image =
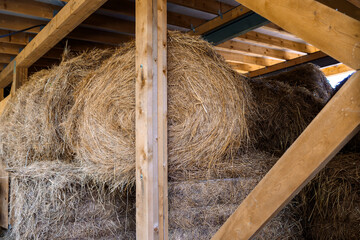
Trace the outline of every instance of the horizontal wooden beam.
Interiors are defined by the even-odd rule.
[[[197,35],[202,35],[219,27],[242,16],[245,14],[250,12],[250,10],[245,7],[241,6],[239,6],[226,13],[221,16],[216,17],[213,19],[197,27],[193,30],[190,31],[190,34]]]
[[[279,60],[267,58],[252,56],[250,56],[242,54],[229,52],[225,51],[217,50],[218,53],[224,57],[226,61],[230,62],[239,63],[244,63],[255,64],[261,66],[270,66],[283,61],[281,60]]]
[[[214,236],[212,240],[243,239],[250,239],[298,193],[337,153],[358,131],[360,127],[360,72],[352,76],[312,122],[253,190]]]
[[[277,71],[283,69],[312,61],[318,59],[323,58],[327,56],[326,54],[320,51],[310,54],[297,58],[287,61],[275,64],[266,68],[261,69],[254,71],[248,73],[248,77],[254,77],[258,76]]]
[[[246,72],[253,71],[263,68],[263,66],[256,65],[254,64],[238,63],[229,63],[232,68],[237,71]]]
[[[318,48],[330,56],[354,69],[360,69],[360,36],[359,32],[360,26],[360,22],[320,3],[314,0],[304,0],[300,2],[296,0],[280,1],[282,0],[259,0],[255,1],[251,0],[237,0],[237,1],[261,15],[277,25]],[[298,27],[300,22],[302,27]]]
[[[346,72],[350,71],[354,71],[355,70],[345,65],[340,63],[340,64],[335,65],[323,68],[321,68],[321,70],[325,75],[326,76],[330,76]]]
[[[260,33],[253,31],[251,31],[247,33],[239,36],[237,39],[251,43],[255,43],[265,45],[271,47],[276,47],[288,49],[300,52],[308,53],[312,53],[320,50],[316,48],[309,44],[301,43],[273,36]]]
[[[286,51],[275,49],[245,43],[237,41],[230,40],[225,42],[218,45],[217,45],[216,49],[220,49],[218,50],[224,49],[233,50],[242,52],[256,54],[264,56],[267,56],[280,59],[287,60],[293,59],[305,55],[303,54],[302,54]]]
[[[65,5],[61,10],[36,36],[17,56],[15,60],[18,67],[29,67],[47,52],[63,38],[86,18],[104,3],[107,0],[73,0]],[[9,64],[0,74],[0,88],[7,86],[12,81],[11,76],[13,69],[13,64]]]
[[[216,0],[171,0],[167,2],[169,2],[178,5],[198,10],[200,11],[209,13],[219,15],[219,13],[223,13],[228,11],[235,7],[232,6],[223,2],[220,2]]]
[[[67,38],[80,40],[89,41],[100,43],[113,44],[115,45],[130,40],[134,37],[128,35],[112,32],[98,30],[94,30],[89,28],[81,27],[82,28],[77,28],[66,35]],[[33,26],[42,24],[45,25],[49,22],[45,21],[25,18],[23,17],[13,16],[1,14],[0,17],[0,28],[3,28],[11,30],[19,30],[27,28]],[[35,34],[40,32],[40,27],[36,27],[38,28],[31,29],[26,32],[30,33],[34,33]]]

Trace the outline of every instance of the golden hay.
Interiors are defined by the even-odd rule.
[[[64,60],[59,66],[55,66],[49,70],[43,70],[31,76],[29,81],[23,85],[17,93],[9,101],[3,113],[0,117],[0,159],[10,167],[18,167],[28,165],[35,161],[46,161],[49,159],[59,160],[69,162],[72,158],[72,153],[63,138],[63,130],[59,124],[65,119],[69,110],[73,104],[73,100],[72,93],[78,82],[83,78],[87,76],[89,71],[98,67],[98,63],[111,55],[111,50],[95,50],[90,52],[86,52],[78,56]]]
[[[285,83],[277,81],[262,79],[250,79],[249,82],[257,109],[257,117],[254,117],[251,122],[248,120],[250,136],[254,141],[255,148],[281,156],[286,150],[290,146],[325,105],[324,101],[316,96],[304,87],[291,86]]]
[[[351,153],[347,154],[338,154],[311,182],[300,194],[302,202],[301,211],[303,212],[304,226],[307,239],[317,239],[321,240],[330,239],[338,239],[347,240],[360,239],[360,153]]]
[[[331,86],[329,82],[322,71],[315,65],[311,63],[307,63],[296,67],[288,71],[286,71],[276,75],[270,76],[263,78],[259,78],[266,81],[275,81],[282,82],[294,87],[303,87],[312,93],[312,95],[320,99],[325,103],[333,96],[334,90]]]
[[[236,83],[237,75],[214,50],[212,46],[199,38],[175,32],[169,32],[168,43],[168,91],[169,169],[170,174],[178,168],[191,168],[200,166],[210,168],[217,162],[221,161],[225,156],[230,157],[247,141],[247,126],[244,113],[249,110],[244,99],[248,98],[245,81]],[[66,130],[66,136],[76,157],[86,172],[97,175],[96,178],[116,184],[133,183],[135,170],[135,54],[134,41],[117,50],[113,56],[87,78],[83,78],[74,95],[75,103],[63,125]]]
[[[46,161],[34,163],[26,167],[12,169],[11,178],[11,200],[10,210],[13,214],[14,222],[10,236],[16,239],[65,239],[126,239],[130,238],[134,239],[134,231],[135,221],[133,216],[135,209],[134,198],[131,194],[127,195],[126,192],[112,191],[101,183],[95,182],[82,172],[80,168],[57,161],[46,162]]]
[[[79,168],[73,164],[68,164],[57,161],[50,162],[38,162],[26,167],[12,169],[12,194],[15,198],[11,203],[11,209],[14,209],[14,224],[11,234],[15,239],[135,239],[135,214],[134,210],[135,200],[133,189],[122,190],[118,188],[111,191],[107,186],[100,182],[96,182]],[[263,153],[250,153],[245,156],[238,156],[233,159],[239,164],[235,166],[228,165],[224,166],[224,172],[231,172],[239,177],[231,179],[218,179],[217,169],[210,169],[206,180],[196,180],[191,174],[188,180],[184,179],[174,182],[169,182],[169,229],[170,239],[209,239],[212,235],[225,221],[277,159]],[[299,219],[293,210],[293,204],[289,204],[280,214],[267,224],[255,239],[301,239],[302,230]],[[248,162],[253,162],[253,172],[249,172],[242,164],[248,165]]]

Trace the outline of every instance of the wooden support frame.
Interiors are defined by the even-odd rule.
[[[301,1],[293,0],[284,1],[280,0],[260,0],[256,1],[248,0],[236,0],[240,3],[251,9],[269,20],[275,24],[303,39],[314,46],[320,49],[325,53],[343,63],[354,69],[360,69],[360,36],[359,32],[360,26],[360,22],[318,2],[314,0],[305,0]],[[303,26],[299,28],[299,22]]]
[[[136,2],[136,97],[136,200],[136,235],[137,239],[168,239],[168,223],[167,218],[168,214],[167,199],[167,77],[166,53],[167,45],[166,0],[145,0]]]
[[[279,212],[336,154],[357,132],[360,127],[360,72],[356,72],[330,101],[274,166],[247,197],[238,208],[214,236],[212,240],[223,239],[249,239],[255,235],[266,222]]]
[[[360,129],[360,71],[357,71],[330,101],[274,166],[242,203],[232,216],[228,219],[212,239],[248,239],[252,237],[296,195],[331,159]],[[301,2],[293,0],[285,1],[277,0],[273,1],[263,0],[256,1],[248,0],[238,0],[238,1],[287,30],[325,51],[333,57],[355,69],[360,69],[360,47],[359,42],[360,36],[358,32],[360,28],[360,22],[339,13],[313,0],[305,0]],[[296,23],[306,21],[302,28],[297,28]],[[335,46],[340,44],[345,47],[340,49]],[[340,28],[344,24],[349,24],[344,28]],[[315,30],[318,34],[312,34]]]
[[[78,25],[87,17],[102,5],[107,0],[72,0],[61,9],[61,10],[35,37],[17,56],[14,60],[15,60],[18,67],[28,67],[35,62],[56,44]],[[13,69],[13,63],[10,63],[0,74],[0,88],[7,86],[12,81],[11,76]]]
[[[340,63],[341,64],[338,64],[322,68],[321,67],[321,71],[326,75],[324,76],[330,76],[346,72],[353,71],[355,70],[345,65]]]
[[[28,68],[17,67],[16,65],[16,61],[14,61],[13,79],[11,89],[11,95],[15,95],[15,93],[21,86],[23,84],[27,81],[28,75]]]

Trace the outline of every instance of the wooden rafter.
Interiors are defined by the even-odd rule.
[[[331,159],[357,132],[360,126],[360,72],[357,72],[340,90],[330,101],[315,119],[311,123],[289,149],[285,153],[242,203],[232,216],[231,216],[214,236],[212,240],[223,239],[250,239],[270,218],[278,213]]]
[[[166,62],[167,36],[166,11],[166,0],[146,0],[142,1],[136,1],[136,71],[135,96],[136,112],[135,116],[136,122],[136,193],[136,235],[137,239],[167,239],[167,211],[167,112],[167,86],[166,71],[167,67]]]
[[[273,36],[260,33],[253,31],[252,31],[238,37],[237,39],[241,40],[242,41],[247,41],[251,43],[263,44],[263,45],[271,47],[276,47],[288,49],[300,52],[308,53],[312,53],[320,50],[316,48],[311,45],[292,41]]]
[[[254,64],[262,66],[269,66],[282,62],[282,60],[279,60],[267,58],[252,56],[244,55],[242,54],[225,51],[218,50],[217,52],[224,57],[226,61],[230,62],[239,63],[245,63]]]
[[[330,76],[346,72],[353,71],[355,70],[345,65],[340,63],[340,64],[335,65],[326,67],[321,69],[321,70],[326,76]]]
[[[312,61],[318,59],[326,57],[327,55],[320,51],[310,54],[297,58],[287,61],[275,64],[263,69],[261,69],[251,72],[249,72],[248,76],[250,77],[254,77],[258,76],[277,71],[283,69]]]
[[[55,45],[86,18],[107,0],[73,0],[64,6],[60,12],[56,15],[16,57],[15,60],[18,67],[29,67]],[[13,69],[13,64],[9,64],[0,74],[0,88],[8,85],[11,81],[11,76]]]
[[[254,65],[256,64],[239,63],[229,63],[232,68],[237,71],[241,71],[243,73],[251,71],[254,71],[262,68],[265,66]]]
[[[313,45],[332,57],[354,69],[360,69],[360,36],[359,32],[360,26],[360,22],[318,2],[313,0],[304,0],[300,2],[296,0],[283,1],[277,0],[276,1],[264,0],[253,1],[249,0],[238,0],[238,1],[279,26]],[[298,27],[300,22],[303,27]]]
[[[201,35],[221,26],[245,14],[250,12],[250,10],[243,6],[239,6],[221,16],[219,16],[197,27],[193,30],[191,30],[190,34],[197,35]]]
[[[237,41],[230,40],[220,44],[216,46],[216,49],[220,50],[224,50],[225,49],[238,51],[248,53],[256,54],[264,56],[267,56],[280,59],[287,60],[293,59],[304,55],[305,53],[304,54],[296,53],[265,47],[245,43]]]

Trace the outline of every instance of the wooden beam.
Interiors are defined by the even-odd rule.
[[[248,77],[254,77],[258,76],[277,71],[283,69],[312,61],[318,59],[328,56],[326,54],[320,51],[297,58],[287,61],[275,64],[266,68],[261,69],[251,72],[249,72]]]
[[[360,8],[360,0],[346,0],[358,8]]]
[[[235,7],[232,7],[234,6],[215,0],[172,0],[168,1],[168,2],[176,4],[182,6],[198,10],[200,11],[209,13],[219,15],[219,13],[223,13],[228,11]]]
[[[0,100],[1,102],[4,98],[4,88],[1,88],[0,91]]]
[[[238,63],[230,63],[231,66],[234,70],[244,72],[254,71],[260,69],[264,67],[262,66],[257,65],[253,64],[239,63]]]
[[[15,94],[22,85],[27,81],[28,75],[28,68],[18,67],[16,65],[16,61],[14,61],[14,68],[13,79],[11,89],[11,95],[13,95],[14,97]]]
[[[238,39],[242,41],[246,41],[250,43],[254,43],[261,44],[271,47],[276,47],[288,49],[300,52],[308,53],[312,53],[320,50],[316,48],[309,44],[300,43],[293,41],[264,34],[253,31],[251,31],[247,33],[242,35],[235,39]]]
[[[280,1],[282,0],[260,0],[256,1],[248,0],[236,0],[279,26],[292,33],[313,45],[332,57],[354,69],[360,69],[360,36],[359,32],[360,26],[360,22],[320,3],[314,0],[304,0],[300,2],[296,0]],[[300,22],[302,27],[298,26]]]
[[[129,35],[99,30],[96,30],[84,27],[80,27],[82,28],[77,28],[66,35],[67,38],[94,42],[111,44],[115,45],[125,41],[130,41],[133,37]],[[6,15],[0,15],[0,28],[4,28],[14,30],[19,30],[33,26],[42,24],[45,25],[49,22],[46,21],[38,20],[34,19],[30,19],[22,17]],[[40,33],[40,26],[26,31],[29,33]],[[93,34],[95,30],[96,34]]]
[[[208,32],[213,30],[231,21],[244,15],[245,14],[250,12],[250,10],[243,6],[239,6],[226,13],[221,16],[216,17],[213,19],[199,26],[193,30],[192,29],[189,33],[193,35],[201,35]]]
[[[346,72],[350,71],[354,71],[354,69],[350,68],[349,67],[345,65],[340,63],[340,64],[335,65],[323,68],[321,70],[325,75],[326,76],[330,76]]]
[[[330,101],[293,144],[278,161],[248,196],[214,236],[212,240],[223,239],[249,239],[253,236],[295,196],[337,153],[357,132],[360,127],[360,72],[356,72]]]
[[[218,53],[224,57],[226,61],[230,62],[239,63],[244,63],[255,64],[261,66],[269,66],[282,62],[282,60],[279,60],[267,58],[252,56],[244,55],[242,54],[229,52],[225,51],[217,50]]]
[[[167,40],[166,33],[167,29],[166,22],[166,0],[146,0],[142,1],[136,1],[136,81],[135,85],[136,120],[136,233],[137,239],[168,239],[167,220],[167,136],[167,127],[167,91],[166,70],[167,72],[166,59]]]
[[[1,163],[0,168],[0,227],[7,229],[9,224],[8,213],[8,205],[9,185],[9,178],[8,173],[9,172],[5,171],[5,168]],[[7,103],[10,98],[10,96],[9,96],[1,101],[0,102],[0,116],[2,113]]]
[[[264,47],[245,43],[231,40],[217,45],[216,49],[222,50],[226,49],[238,51],[248,53],[257,54],[263,56],[267,56],[280,59],[287,60],[293,59],[305,55],[303,54],[295,53],[281,50]]]
[[[317,0],[317,1],[345,14],[348,16],[360,21],[360,7],[354,7],[355,4],[351,3],[350,1],[344,0],[338,0],[334,1],[330,0]]]
[[[35,62],[63,38],[87,17],[103,4],[107,0],[72,0],[61,9],[61,10],[36,36],[17,56],[15,59],[17,66],[26,68],[30,66]],[[7,86],[11,81],[11,76],[13,69],[13,64],[9,64],[0,74],[0,88]]]

